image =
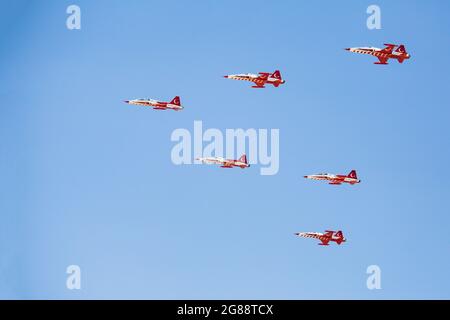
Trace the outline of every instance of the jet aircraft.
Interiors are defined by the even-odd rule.
[[[156,110],[164,110],[171,109],[169,110],[179,111],[183,109],[181,105],[180,97],[176,95],[170,102],[166,102],[150,99],[143,99],[125,100],[124,102],[129,104],[142,106],[151,107]]]
[[[407,53],[404,45],[400,45],[394,52],[393,50],[398,46],[394,44],[385,44],[386,47],[383,49],[372,47],[362,47],[346,48],[345,50],[352,52],[371,55],[377,57],[379,61],[373,64],[387,65],[389,59],[396,59],[399,63],[403,63],[405,60],[410,59],[411,55]]]
[[[249,74],[251,73],[243,74],[237,74],[227,75],[223,77],[230,79],[249,81],[254,83],[255,85],[252,86],[252,88],[265,88],[265,84],[271,84],[275,87],[277,87],[281,84],[285,84],[285,80],[282,79],[280,71],[278,70],[272,73],[263,72],[259,72],[258,74]]]
[[[355,170],[353,170],[347,175],[338,175],[326,173],[317,174],[304,176],[304,178],[315,180],[324,180],[329,181],[329,184],[334,185],[339,185],[343,183],[348,183],[352,185],[353,185],[362,181],[357,178],[357,174]]]
[[[207,164],[218,164],[223,168],[241,167],[242,169],[250,167],[250,164],[248,163],[246,155],[244,154],[237,160],[230,159],[226,159],[221,157],[210,157],[198,158],[195,160],[199,160]]]
[[[334,231],[326,230],[325,233],[311,232],[307,232],[295,233],[296,236],[308,238],[313,238],[317,239],[321,241],[318,245],[328,246],[330,241],[331,242],[335,242],[339,245],[344,242],[346,242],[346,238],[343,235],[342,231]]]

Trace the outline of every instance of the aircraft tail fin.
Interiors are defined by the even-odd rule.
[[[247,158],[245,154],[243,154],[238,160],[240,162],[244,162],[242,163],[248,164]]]
[[[343,235],[342,231],[340,230],[338,231],[337,231],[335,235],[337,238],[337,240],[336,241],[339,246],[341,243],[346,241],[345,237]]]
[[[408,54],[404,45],[400,45],[396,50],[395,52],[400,54],[399,58],[398,56],[398,61],[399,63],[403,63],[405,59],[407,59],[409,58],[409,54]]]
[[[175,96],[170,103],[171,104],[179,106],[181,105],[180,97],[179,96]]]
[[[272,73],[271,77],[279,80],[282,80],[281,74],[279,70],[275,70],[273,74]]]
[[[349,178],[357,179],[357,175],[356,170],[352,170],[348,175]]]
[[[406,54],[407,53],[406,49],[404,45],[400,45],[395,51],[395,52],[403,54]]]

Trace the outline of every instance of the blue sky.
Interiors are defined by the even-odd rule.
[[[449,98],[449,3],[442,1],[219,1],[4,1],[0,1],[0,135],[1,139],[0,176],[0,298],[13,299],[228,299],[411,299],[450,298],[449,184],[446,174],[450,160]],[[202,120],[204,128],[270,128],[280,129],[280,170],[276,176],[261,176],[257,165],[243,171],[196,165],[175,166],[170,160],[172,130],[179,128],[193,129],[194,120]],[[381,46],[385,43],[404,43],[412,58],[401,65],[392,60],[389,66],[373,66],[374,58],[345,52],[342,48],[356,46]],[[280,69],[287,83],[278,89],[252,90],[247,83],[222,79],[228,73],[269,71]],[[149,97],[165,100],[179,94],[186,109],[181,112],[160,112],[124,104],[123,99]],[[313,240],[294,237],[293,232],[342,228],[349,242],[341,246],[320,247]],[[303,179],[302,175],[320,172],[346,173],[355,168],[363,182],[355,186],[333,186]],[[375,264],[382,268],[381,290],[366,289],[366,267]],[[81,290],[67,290],[65,269],[72,264],[81,266]],[[81,30],[66,29],[66,7],[73,3],[81,7]],[[382,30],[367,30],[367,7],[375,3],[381,7]]]

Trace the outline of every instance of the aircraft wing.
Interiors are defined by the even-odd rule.
[[[387,61],[390,59],[387,57],[377,57],[379,60],[380,61],[376,64],[387,64]]]
[[[329,183],[329,184],[334,185],[340,185],[343,183],[339,180],[331,180]]]
[[[263,81],[265,82],[268,78],[270,74],[268,73],[259,73],[258,81],[259,79],[259,81]]]
[[[226,160],[224,161],[220,160],[222,161],[218,161],[221,165],[221,167],[226,168],[232,168],[233,164],[234,163]]]
[[[267,73],[263,73],[265,74],[260,73],[260,76],[252,81],[257,85],[253,87],[263,88],[265,84],[267,81],[269,74]]]

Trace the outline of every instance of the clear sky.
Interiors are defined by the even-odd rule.
[[[107,298],[142,299],[264,299],[359,299],[450,298],[450,215],[448,178],[450,125],[449,61],[450,5],[447,1],[98,1],[1,1],[0,6],[0,195],[0,298],[80,299]],[[174,165],[171,160],[171,132],[179,127],[193,131],[194,120],[202,120],[204,128],[263,128],[280,130],[280,171],[275,176],[261,176],[258,164],[244,170],[195,165]],[[394,60],[387,66],[374,65],[374,58],[343,51],[346,46],[381,46],[385,43],[404,43],[412,58],[400,65]],[[287,83],[279,88],[251,89],[249,83],[223,79],[223,74],[280,69]],[[185,107],[182,112],[158,111],[124,104],[122,100],[146,97],[167,100],[179,94]],[[346,173],[356,168],[362,184],[335,186],[303,179],[303,175],[321,172]],[[342,229],[349,242],[322,248],[315,240],[294,237],[294,232]],[[381,290],[366,289],[366,267],[377,264],[382,270]],[[366,8],[373,3],[381,6],[382,30],[368,30]],[[81,30],[66,29],[66,8],[73,3],[81,7]],[[81,266],[81,290],[66,289],[66,268],[70,265]]]

